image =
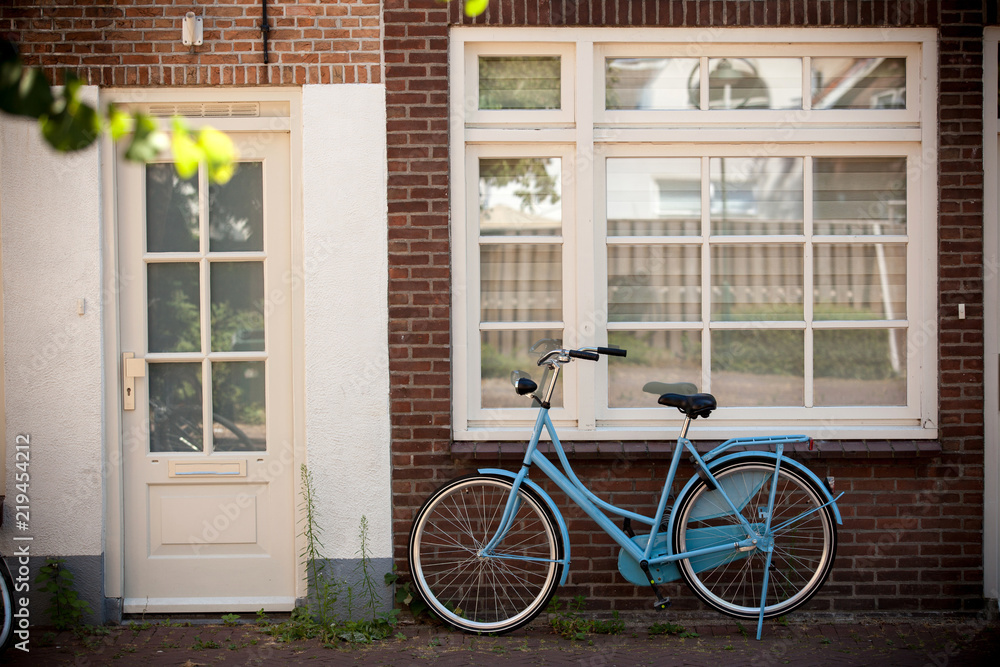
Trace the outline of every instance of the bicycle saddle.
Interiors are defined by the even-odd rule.
[[[676,408],[683,413],[693,419],[699,417],[708,418],[712,411],[717,408],[717,403],[716,399],[713,395],[704,393],[690,394],[664,393],[658,400],[659,404]]]

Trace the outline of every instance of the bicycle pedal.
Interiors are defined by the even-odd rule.
[[[653,605],[655,609],[662,611],[666,609],[672,605],[670,598],[662,598],[656,600]]]

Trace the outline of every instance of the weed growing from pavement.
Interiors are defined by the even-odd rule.
[[[613,611],[611,620],[587,619],[579,615],[585,604],[585,598],[580,594],[571,601],[567,601],[565,610],[559,610],[560,599],[556,595],[550,603],[547,612],[554,614],[549,620],[550,625],[555,633],[567,639],[579,640],[586,639],[588,634],[602,634],[615,635],[624,633],[625,625],[617,610]]]

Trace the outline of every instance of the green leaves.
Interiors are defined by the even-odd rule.
[[[80,625],[84,614],[92,610],[86,601],[80,599],[74,587],[74,580],[72,572],[65,568],[65,559],[49,557],[40,569],[35,581],[40,590],[50,594],[51,598],[49,613],[54,627],[58,630],[66,630]]]
[[[211,182],[227,183],[233,175],[238,154],[233,143],[224,133],[209,127],[202,128],[195,133],[179,118],[174,118],[172,137],[162,131],[157,120],[141,112],[130,113],[109,105],[105,116],[81,99],[82,81],[71,72],[67,72],[64,86],[55,90],[40,69],[24,67],[13,44],[0,39],[0,112],[38,120],[43,138],[55,149],[62,152],[82,150],[93,144],[102,132],[108,132],[113,141],[125,140],[131,132],[124,158],[132,161],[147,162],[156,159],[169,150],[173,151],[179,174],[185,179],[196,173],[200,164],[204,164]]]

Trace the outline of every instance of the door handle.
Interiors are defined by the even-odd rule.
[[[145,360],[141,358],[136,358],[133,352],[124,352],[122,356],[123,358],[123,409],[131,411],[135,409],[135,378],[140,377],[145,377],[146,373],[146,367]]]

